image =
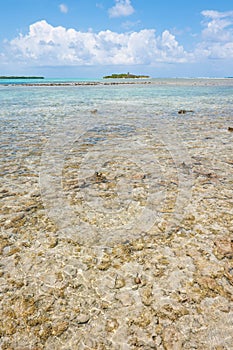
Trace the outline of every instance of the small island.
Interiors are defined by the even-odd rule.
[[[128,72],[128,73],[124,74],[126,73],[117,74],[113,74],[109,76],[104,76],[103,79],[133,79],[137,78],[146,79],[150,78],[150,76],[144,75],[135,75]]]
[[[44,77],[38,76],[27,76],[29,77],[25,76],[0,76],[0,79],[44,79]]]

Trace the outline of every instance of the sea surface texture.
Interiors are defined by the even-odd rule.
[[[174,350],[185,349],[218,350],[233,350],[233,79],[155,79],[151,80],[92,81],[48,81],[0,82],[1,174],[0,202],[1,206],[0,267],[0,349],[5,350],[120,350],[141,349]]]

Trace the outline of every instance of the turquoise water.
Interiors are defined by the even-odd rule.
[[[214,81],[214,85],[193,85],[195,80],[188,81],[182,80],[180,84],[171,80],[171,85],[166,80],[164,86],[160,80],[156,84],[144,85],[125,85],[107,86],[103,85],[93,86],[42,86],[0,86],[0,93],[1,108],[0,112],[1,134],[1,146],[8,151],[4,155],[3,159],[5,162],[12,152],[20,156],[20,150],[19,143],[24,144],[27,149],[28,140],[39,140],[43,137],[48,138],[60,128],[68,127],[69,123],[76,121],[80,124],[94,126],[99,123],[108,124],[120,124],[129,123],[135,127],[139,125],[149,129],[155,124],[164,120],[172,122],[174,126],[192,120],[203,118],[207,120],[225,116],[230,121],[232,117],[233,103],[233,84],[229,85],[229,80],[226,80],[226,84],[218,84],[218,80]],[[180,109],[192,110],[194,113],[188,113],[184,116],[177,113]],[[92,112],[97,109],[97,113]]]
[[[84,82],[93,81],[93,79],[89,79],[71,78],[63,78],[65,79],[57,78],[53,78],[35,79],[14,79],[12,78],[8,79],[4,78],[6,79],[0,79],[0,84],[5,84],[3,85],[10,84],[24,84],[35,83],[33,84],[40,83],[55,83],[74,82]],[[95,81],[99,79],[94,79]]]

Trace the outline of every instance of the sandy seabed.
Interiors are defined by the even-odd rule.
[[[44,170],[34,172],[33,168],[39,166],[42,149],[46,141],[42,139],[39,144],[32,144],[30,150],[22,148],[20,159],[12,157],[4,165],[1,192],[0,283],[0,346],[2,350],[83,349],[118,349],[169,350],[188,349],[214,350],[233,349],[233,199],[232,116],[219,114],[214,118],[199,116],[196,111],[184,113],[186,117],[176,126],[188,156],[173,156],[165,141],[161,142],[149,137],[146,130],[139,128],[127,136],[121,134],[121,130],[116,129],[114,134],[105,131],[105,137],[97,147],[87,141],[94,137],[94,130],[68,152],[63,163],[60,185],[69,207],[68,213],[61,205],[60,197],[46,189],[41,174],[46,174]],[[94,166],[94,160],[91,156],[102,147],[112,148],[114,140],[122,137],[128,142],[148,138],[147,143],[139,145],[138,154],[143,150],[148,154],[153,153],[159,165],[159,171],[155,172],[155,164],[148,161],[144,167],[137,163],[132,152],[119,153],[99,164],[95,171],[85,175],[86,168],[80,170],[83,154],[89,152],[87,163]],[[177,195],[183,191],[179,200],[185,204],[184,212],[180,216]],[[48,180],[49,186],[53,184],[51,178],[57,174],[50,174]],[[55,215],[61,215],[60,220],[52,220]],[[89,115],[98,114],[98,110],[92,110]],[[69,217],[63,225],[64,213]],[[31,161],[24,162],[24,156]],[[156,216],[152,213],[156,206]],[[125,143],[120,150],[124,152]]]

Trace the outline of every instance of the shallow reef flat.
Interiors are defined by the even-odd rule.
[[[71,79],[67,80],[60,79],[60,80],[47,79],[38,77],[27,78],[29,79],[21,77],[12,79],[9,79],[5,83],[6,78],[2,79],[2,83],[0,78],[0,85],[7,86],[25,86],[52,87],[56,86],[60,87],[71,86],[97,86],[128,85],[140,85],[145,84],[172,86],[233,86],[233,78],[194,78],[173,78],[169,79],[159,78],[114,78],[110,79],[80,80]],[[35,82],[31,81],[31,79],[39,79]]]
[[[233,349],[233,170],[232,147],[233,138],[232,93],[225,88],[221,90],[202,87],[170,89],[160,87],[159,90],[142,84],[137,87],[99,87],[94,95],[87,86],[77,95],[77,88],[59,90],[42,87],[37,90],[14,88],[10,99],[7,91],[1,112],[2,141],[1,199],[0,274],[0,346],[2,350],[43,349],[124,349],[162,350],[185,349]]]

